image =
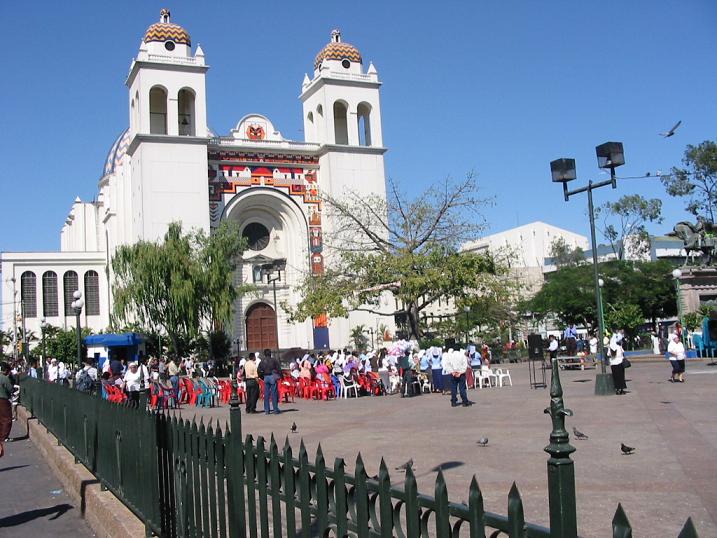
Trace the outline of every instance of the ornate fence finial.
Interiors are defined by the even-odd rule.
[[[550,444],[543,449],[551,456],[547,462],[551,536],[558,536],[567,538],[577,537],[577,520],[575,487],[574,464],[569,455],[576,450],[569,442],[569,435],[565,427],[565,417],[574,415],[572,411],[565,408],[563,398],[563,391],[560,380],[557,358],[552,358],[551,388],[550,393],[551,398],[550,407],[545,409],[545,413],[550,414],[552,421],[552,430],[550,436]]]

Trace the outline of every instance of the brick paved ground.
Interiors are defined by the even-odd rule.
[[[549,402],[548,390],[530,390],[526,364],[509,365],[514,387],[468,391],[477,404],[469,408],[450,408],[447,396],[429,395],[408,399],[393,396],[334,402],[299,401],[282,405],[286,412],[279,416],[243,415],[243,433],[269,437],[273,431],[282,444],[286,435],[297,450],[302,437],[312,455],[319,441],[330,466],[337,455],[346,458],[349,472],[359,450],[371,475],[376,471],[382,456],[391,469],[413,457],[420,490],[431,495],[438,465],[448,463],[444,472],[452,500],[465,500],[471,476],[476,473],[484,495],[487,510],[505,514],[509,487],[515,479],[523,496],[527,520],[544,525],[548,520],[545,447],[550,429],[550,419],[542,412]],[[717,407],[717,367],[708,367],[704,361],[689,361],[686,384],[668,383],[670,368],[666,362],[635,363],[627,374],[629,395],[594,397],[594,370],[561,372],[567,406],[576,414],[566,422],[591,436],[588,441],[574,441],[579,527],[582,536],[610,536],[610,522],[619,501],[623,504],[637,536],[676,537],[686,517],[692,516],[701,536],[717,536],[717,421],[713,418]],[[207,419],[229,420],[227,406],[195,412]],[[634,456],[622,456],[619,447],[621,441],[638,449]],[[479,448],[475,442],[482,436],[489,437],[489,447]],[[289,427],[294,420],[299,425],[299,434],[289,434]],[[181,415],[187,419],[196,411],[184,408]],[[392,477],[399,478],[400,472],[392,471]]]
[[[24,426],[15,421],[11,437],[17,440],[6,444],[6,454],[0,461],[0,538],[18,538],[56,536],[63,536],[81,538],[95,536],[81,517],[79,508],[62,488],[61,484],[43,461],[39,452],[27,437]]]

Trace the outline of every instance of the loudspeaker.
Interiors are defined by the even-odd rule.
[[[543,340],[541,335],[537,334],[528,334],[528,354],[530,360],[542,360],[544,356],[543,353]]]

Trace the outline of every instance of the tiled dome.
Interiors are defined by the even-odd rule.
[[[143,39],[145,43],[156,41],[160,42],[173,41],[177,44],[184,44],[191,47],[191,41],[190,36],[184,28],[178,25],[171,23],[155,23],[148,28]]]
[[[103,176],[109,175],[114,173],[116,168],[121,164],[121,161],[127,150],[129,142],[129,130],[125,129],[117,138],[110,148],[104,165]]]
[[[332,40],[316,56],[314,64],[314,69],[319,69],[323,60],[336,60],[340,61],[345,59],[357,63],[362,63],[362,58],[358,49],[353,45],[341,41],[341,32],[335,29],[331,34]]]
[[[182,27],[176,24],[169,22],[170,12],[166,9],[162,9],[160,13],[160,22],[154,24],[149,27],[146,32],[143,39],[144,43],[153,42],[161,42],[172,41],[177,44],[183,44],[191,47],[191,41],[189,33]]]

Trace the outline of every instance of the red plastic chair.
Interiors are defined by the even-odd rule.
[[[319,374],[314,382],[316,393],[317,399],[327,400],[331,398],[336,399],[336,392],[333,384],[328,374]]]
[[[290,396],[293,403],[295,400],[295,395],[296,391],[293,379],[289,376],[284,376],[280,381],[278,385],[279,395],[279,399],[284,401],[285,403],[289,403],[289,398]]]

